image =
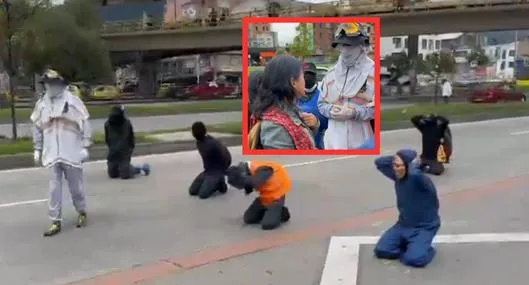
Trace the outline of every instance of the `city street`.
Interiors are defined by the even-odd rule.
[[[229,122],[240,121],[242,117],[241,112],[218,112],[216,113],[203,113],[187,114],[162,116],[140,117],[132,117],[131,119],[136,132],[151,132],[159,130],[170,130],[186,128],[191,126],[194,121],[200,120],[207,124],[219,124]],[[99,133],[104,132],[104,124],[107,119],[93,119],[91,120],[93,131]],[[18,124],[19,136],[31,136],[31,124],[26,123]],[[0,124],[0,135],[11,137],[11,124]],[[408,106],[411,104],[399,103],[390,103],[382,106],[382,109],[400,108]]]
[[[104,161],[87,163],[85,177],[89,207],[89,226],[83,229],[74,228],[75,215],[67,194],[63,232],[54,238],[43,238],[42,233],[48,224],[45,200],[49,175],[47,168],[0,171],[0,226],[4,234],[0,236],[0,275],[4,284],[50,285],[55,284],[147,284],[176,285],[216,284],[220,285],[319,284],[331,236],[378,235],[395,220],[393,183],[377,172],[373,165],[373,157],[326,157],[318,156],[260,157],[256,159],[272,159],[286,164],[293,181],[293,189],[286,202],[292,213],[292,220],[276,231],[266,232],[257,227],[242,225],[242,214],[253,199],[234,189],[225,194],[205,201],[187,196],[187,187],[202,168],[197,152],[178,153],[134,158],[134,163],[151,162],[153,171],[152,175],[127,181],[107,180]],[[455,148],[452,162],[443,176],[434,178],[440,195],[443,224],[440,234],[529,232],[528,211],[529,169],[527,147],[529,140],[529,117],[472,123],[456,124],[452,127]],[[387,263],[373,259],[370,246],[361,246],[358,284],[365,285],[394,284],[413,284],[430,285],[523,284],[529,275],[523,267],[528,261],[529,244],[521,243],[440,245],[438,258],[425,270],[411,270],[396,263]],[[382,133],[382,147],[386,154],[403,147],[419,148],[419,136],[417,130],[400,130]],[[234,164],[241,160],[241,148],[231,148]]]

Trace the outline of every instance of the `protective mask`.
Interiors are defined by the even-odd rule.
[[[315,75],[311,73],[305,73],[304,77],[305,81],[305,92],[308,93],[309,93],[315,90],[317,84],[316,75]]]
[[[340,56],[341,60],[344,65],[348,67],[354,66],[362,55],[364,54],[364,48],[361,46],[347,46],[341,45],[339,46]]]
[[[47,84],[47,83],[45,84],[46,94],[52,98],[56,97],[62,93],[65,89],[65,86],[57,84]]]

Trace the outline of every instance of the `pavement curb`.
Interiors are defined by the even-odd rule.
[[[195,145],[195,141],[189,140],[184,141],[148,143],[137,144],[133,156],[141,156],[153,154],[161,154],[166,153],[187,151],[196,149]],[[0,156],[0,170],[16,169],[23,168],[34,167],[33,157],[32,153],[23,153],[25,154],[20,154]],[[91,148],[90,153],[90,161],[106,159],[107,149],[105,146],[96,146]],[[237,146],[242,144],[242,136],[235,135],[230,137],[219,137],[218,139],[228,146]]]

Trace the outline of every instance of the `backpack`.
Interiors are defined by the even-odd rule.
[[[250,150],[263,149],[260,140],[261,125],[261,121],[259,120],[253,125],[248,134],[248,139]]]

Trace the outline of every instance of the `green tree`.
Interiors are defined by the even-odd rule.
[[[467,61],[470,63],[474,62],[479,66],[485,66],[489,64],[490,63],[490,59],[485,53],[483,49],[479,48],[477,50],[473,50],[467,57]]]
[[[411,61],[408,56],[405,52],[400,52],[402,53],[396,53],[389,55],[384,58],[384,66],[389,69],[390,69],[394,72],[394,76],[397,78],[408,73],[410,70],[412,66],[411,65]]]
[[[308,26],[313,24],[307,23],[300,23],[296,28],[297,35],[295,37],[292,44],[289,47],[292,55],[301,57],[303,59],[304,57],[312,55],[313,53],[311,40],[313,39],[311,34],[312,30],[310,26]]]
[[[25,69],[29,72],[38,73],[50,66],[70,81],[79,81],[94,82],[106,79],[110,76],[111,68],[109,56],[99,33],[101,24],[94,6],[90,0],[69,0],[64,5],[40,10],[21,28],[21,54]]]
[[[447,73],[451,73],[455,72],[456,68],[456,64],[455,59],[452,53],[444,52],[434,53],[426,56],[426,63],[431,71],[437,74]]]

